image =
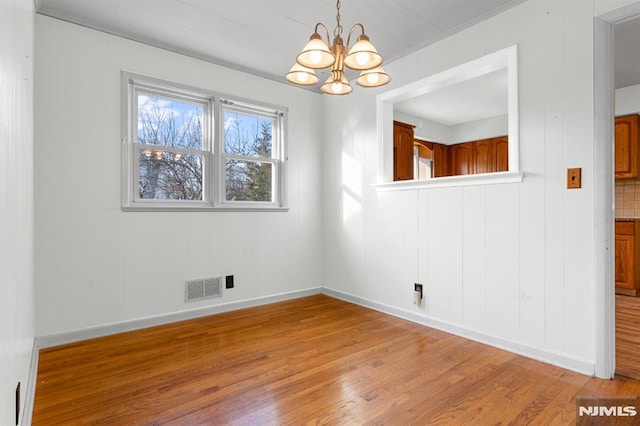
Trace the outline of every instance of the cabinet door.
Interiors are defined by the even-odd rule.
[[[437,143],[433,143],[433,177],[451,176],[450,167],[450,147],[446,145]]]
[[[414,178],[413,171],[413,143],[414,139],[413,126],[407,124],[394,121],[394,181],[401,180],[410,180]]]
[[[499,172],[508,171],[508,135],[503,137],[495,138],[495,170],[493,171]]]
[[[451,175],[465,175],[474,173],[474,143],[470,142],[468,143],[464,143],[456,144],[451,146]]]
[[[638,125],[639,115],[631,115],[616,118],[615,123],[615,178],[638,178],[638,157],[639,153],[638,146]]]
[[[474,169],[474,173],[489,173],[495,171],[495,143],[490,139],[482,140],[475,142]]]
[[[632,235],[624,235],[616,234],[615,239],[615,283],[616,287],[631,289],[635,289],[635,264],[634,241],[635,237]]]

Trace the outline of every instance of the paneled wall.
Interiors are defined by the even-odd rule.
[[[594,360],[594,251],[593,16],[629,4],[629,0],[531,0],[386,66],[393,82],[381,89],[356,89],[347,97],[323,96],[46,17],[36,16],[35,212],[37,335],[47,335],[325,285],[354,297],[514,345],[552,361],[554,354],[587,373]],[[120,69],[289,107],[289,213],[123,213],[120,209]],[[520,165],[526,176],[522,183],[382,192],[373,188],[378,170],[375,99],[377,94],[515,44],[520,45]],[[225,274],[235,274],[237,286],[222,299],[187,305],[183,303],[183,280]],[[583,189],[565,190],[566,167],[583,167]],[[413,282],[424,283],[426,299],[421,307],[412,304]]]
[[[34,327],[33,240],[33,15],[33,2],[18,0],[7,0],[0,3],[0,258],[0,425],[15,425],[15,391],[17,384],[21,382],[22,406],[28,385],[29,367],[33,345]]]
[[[415,317],[433,320],[510,347],[517,347],[551,361],[562,358],[562,363],[589,373],[594,363],[594,263],[594,234],[593,33],[594,1],[530,1],[385,66],[393,79],[388,87],[373,90],[358,88],[346,99],[326,99],[326,122],[342,124],[327,130],[325,153],[325,228],[326,286],[350,295]],[[526,176],[521,183],[381,192],[374,187],[379,160],[377,153],[375,95],[515,44],[519,44],[520,165]],[[583,189],[565,190],[566,167],[583,167]],[[424,283],[425,301],[420,308],[412,303],[413,283]]]
[[[37,335],[47,335],[184,311],[195,308],[280,294],[322,285],[321,218],[322,214],[320,165],[321,151],[321,95],[219,66],[46,17],[35,16],[36,66],[35,131]],[[122,69],[213,91],[289,107],[289,212],[163,212],[122,212],[120,208],[120,73]],[[184,280],[227,275],[235,275],[235,288],[224,292],[224,298],[184,304]]]

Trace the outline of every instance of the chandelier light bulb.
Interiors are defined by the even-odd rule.
[[[356,55],[355,59],[359,66],[365,66],[370,60],[370,55],[366,52],[358,52]]]
[[[367,82],[371,84],[371,85],[375,85],[379,80],[380,78],[378,74],[376,73],[371,73],[366,76]]]
[[[322,54],[318,51],[313,51],[309,53],[309,62],[310,62],[315,65],[319,64],[321,62],[322,58]]]
[[[332,91],[335,93],[339,93],[341,92],[343,88],[343,84],[342,83],[338,81],[339,82],[333,82],[331,86]]]

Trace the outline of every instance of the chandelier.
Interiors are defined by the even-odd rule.
[[[308,86],[315,84],[320,80],[313,70],[330,67],[331,72],[325,83],[321,86],[321,90],[327,94],[342,95],[350,93],[352,88],[345,75],[345,67],[362,72],[356,81],[362,87],[379,87],[389,82],[390,78],[381,66],[383,59],[370,42],[362,24],[358,23],[354,24],[349,32],[346,47],[341,36],[343,29],[340,20],[340,0],[337,0],[337,25],[334,31],[333,43],[329,45],[330,40],[328,28],[322,23],[317,23],[309,41],[298,55],[295,63],[285,77],[289,81],[297,85]],[[362,32],[353,46],[349,50],[349,45],[352,34],[358,27]],[[326,34],[327,44],[323,40],[318,31],[321,27]]]

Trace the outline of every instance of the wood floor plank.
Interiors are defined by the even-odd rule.
[[[616,373],[628,377],[636,379],[640,379],[640,298],[621,295],[616,295]]]
[[[150,425],[219,424],[536,424],[570,424],[576,420],[575,396],[640,395],[640,382],[620,377],[613,380],[595,379],[321,295],[309,297],[46,349],[40,352],[33,420],[33,425],[132,424]]]

